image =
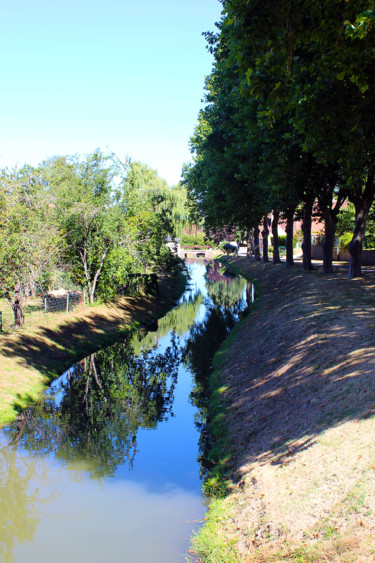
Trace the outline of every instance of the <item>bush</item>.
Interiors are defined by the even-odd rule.
[[[372,230],[372,232],[368,232],[365,237],[364,244],[364,248],[367,249],[375,249],[375,234]]]
[[[211,240],[207,238],[203,232],[198,232],[197,234],[193,235],[186,234],[182,234],[181,239],[181,246],[187,246],[185,245],[193,246],[198,245],[204,247],[209,246],[213,246],[213,244]]]
[[[227,254],[233,254],[237,252],[237,246],[234,245],[229,243],[224,243],[219,247]]]
[[[344,249],[348,249],[349,248],[349,244],[351,241],[353,237],[353,233],[351,232],[344,232],[343,235],[341,235],[339,244],[340,248]]]
[[[279,234],[278,239],[279,246],[286,246],[286,235],[280,235]],[[270,237],[271,242],[271,246],[273,246],[273,236]]]

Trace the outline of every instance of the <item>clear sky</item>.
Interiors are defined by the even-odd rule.
[[[204,78],[211,70],[212,58],[206,49],[202,31],[215,31],[215,22],[219,20],[222,6],[219,0],[96,0],[13,0],[2,3],[0,45],[1,58],[0,119],[0,167],[27,164],[35,165],[54,154],[87,154],[99,146],[104,152],[113,151],[121,158],[128,156],[134,160],[141,160],[157,170],[171,185],[179,181],[182,164],[190,159],[188,143],[196,124],[203,94]]]

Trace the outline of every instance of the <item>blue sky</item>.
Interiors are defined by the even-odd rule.
[[[36,165],[44,159],[55,154],[86,154],[99,147],[104,151],[113,151],[121,158],[128,157],[146,162],[171,184],[178,182],[182,164],[190,159],[188,143],[195,126],[203,95],[204,78],[211,70],[212,58],[206,49],[202,32],[215,29],[215,22],[219,20],[222,4],[217,0],[105,0],[65,0],[61,2],[46,0],[15,0],[2,4],[2,26],[0,38],[1,59],[0,118],[0,167],[28,164]]]

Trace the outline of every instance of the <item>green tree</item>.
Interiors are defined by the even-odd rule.
[[[60,225],[65,234],[67,249],[66,258],[71,262],[74,279],[79,283],[86,285],[91,303],[93,303],[98,282],[111,249],[117,246],[125,245],[128,237],[125,231],[124,218],[120,208],[116,201],[117,195],[114,184],[114,179],[119,173],[119,163],[111,156],[105,156],[98,150],[81,160],[76,157],[58,157],[44,164],[45,178],[56,205],[60,212]]]
[[[114,298],[118,286],[123,285],[128,274],[132,272],[144,273],[152,269],[173,266],[169,250],[165,244],[166,235],[174,230],[169,215],[161,206],[165,200],[164,192],[170,191],[165,181],[159,178],[155,172],[145,165],[138,162],[130,163],[121,163],[115,155],[105,155],[98,150],[84,158],[72,157],[58,157],[44,163],[43,170],[45,182],[59,212],[60,227],[65,235],[67,250],[65,257],[66,263],[70,268],[74,281],[87,287],[90,302],[94,301],[97,290],[104,299]]]
[[[131,162],[129,171],[121,186],[122,193],[120,202],[122,211],[126,219],[126,228],[133,241],[133,245],[127,244],[128,249],[138,267],[132,270],[143,272],[156,269],[173,269],[179,265],[179,261],[174,258],[166,244],[166,236],[175,236],[176,230],[176,224],[180,219],[173,220],[173,206],[175,199],[172,194],[173,190],[169,188],[166,182],[158,176],[156,171],[151,169],[147,165],[137,162]]]
[[[15,320],[15,328],[21,328],[24,323],[23,307],[29,296],[35,291],[35,287],[41,280],[43,272],[55,262],[63,246],[63,238],[56,224],[53,205],[44,192],[36,170],[28,167],[18,170],[2,170],[0,177],[0,204],[1,208],[0,223],[0,287],[12,308]]]
[[[360,271],[360,256],[368,213],[374,196],[373,160],[375,136],[372,87],[374,76],[373,54],[375,37],[371,26],[374,16],[373,9],[366,0],[328,2],[324,4],[304,0],[260,3],[256,0],[223,0],[223,16],[219,26],[219,35],[207,34],[210,48],[215,57],[214,69],[208,83],[211,90],[207,99],[209,103],[200,116],[202,136],[192,140],[198,147],[198,156],[190,173],[190,184],[202,183],[206,190],[197,193],[214,209],[216,196],[209,181],[219,186],[218,178],[228,175],[231,197],[224,198],[223,207],[230,206],[242,192],[249,199],[241,198],[243,202],[254,200],[253,208],[269,212],[269,207],[291,215],[293,206],[303,205],[307,227],[313,200],[317,198],[326,226],[324,272],[332,270],[332,249],[338,213],[347,195],[356,207],[355,231],[351,247],[350,275],[358,275]],[[211,158],[210,149],[213,133],[217,134],[218,158]],[[305,159],[310,162],[302,184],[299,172]],[[304,254],[307,249],[309,228],[305,228]],[[234,182],[233,178],[244,183],[246,188]],[[218,87],[215,78],[220,78]],[[305,263],[309,267],[308,255]]]

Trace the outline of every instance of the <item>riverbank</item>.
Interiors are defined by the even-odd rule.
[[[122,335],[139,325],[148,325],[162,316],[173,307],[184,289],[186,280],[182,276],[175,282],[167,276],[162,276],[158,288],[158,296],[142,296],[121,298],[115,302],[90,307],[74,311],[68,314],[58,313],[47,315],[44,323],[33,324],[29,322],[22,330],[5,335],[0,335],[0,427],[9,422],[31,403],[36,400],[53,379],[60,375],[75,362],[103,347],[120,339]]]
[[[367,271],[364,279],[348,280],[343,269],[324,277],[318,270],[305,274],[298,266],[288,269],[283,265],[255,263],[245,258],[226,258],[234,269],[256,282],[260,295],[249,316],[237,325],[215,358],[214,389],[215,416],[213,425],[219,438],[215,463],[226,479],[226,488],[215,472],[208,481],[207,488],[216,489],[217,497],[212,498],[205,526],[194,541],[195,549],[204,562],[274,562],[278,561],[319,562],[325,561],[350,562],[375,561],[374,535],[375,531],[375,335],[375,274]]]

